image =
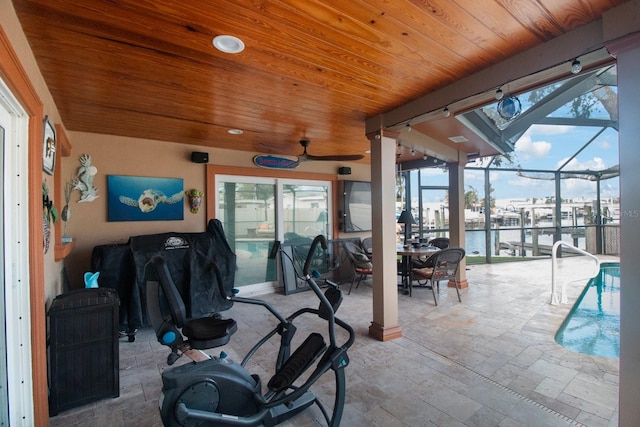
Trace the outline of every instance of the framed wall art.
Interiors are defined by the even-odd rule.
[[[43,171],[49,175],[53,175],[55,165],[56,153],[56,134],[55,129],[48,116],[45,116],[44,120],[43,137]]]
[[[184,214],[183,200],[184,196],[183,180],[179,178],[168,178],[108,175],[107,179],[108,207],[108,221],[154,221],[183,220]]]

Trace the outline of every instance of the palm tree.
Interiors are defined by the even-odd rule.
[[[478,195],[477,191],[473,186],[469,185],[468,186],[466,186],[470,189],[468,190],[464,193],[464,208],[467,209],[475,209],[478,203]]]

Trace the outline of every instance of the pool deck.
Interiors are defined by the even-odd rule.
[[[435,307],[430,290],[414,289],[413,296],[398,294],[402,338],[382,343],[367,336],[372,317],[371,282],[364,282],[345,298],[338,315],[356,328],[357,340],[349,352],[350,364],[347,368],[347,396],[342,426],[609,426],[617,426],[618,388],[618,360],[580,354],[564,348],[554,341],[554,335],[587,281],[586,277],[566,287],[570,304],[553,306],[549,304],[551,289],[551,261],[547,259],[520,263],[467,266],[469,287],[462,291],[462,304],[457,301],[455,290],[443,287],[440,292],[440,305]],[[51,419],[50,426],[160,426],[157,402],[161,386],[160,372],[166,368],[167,349],[158,344],[151,330],[141,330],[134,343],[120,342],[120,374],[121,396],[116,399],[107,399],[62,413]],[[236,304],[227,314],[238,322],[239,328],[229,344],[209,352],[216,355],[223,349],[237,361],[271,324],[271,316],[259,307]],[[308,291],[291,295],[271,294],[263,297],[287,314],[304,305],[317,306],[316,300]],[[560,277],[574,277],[592,269],[593,262],[582,256],[560,259]],[[264,384],[270,379],[275,349],[270,347],[270,353],[257,353],[248,370],[261,376]],[[315,407],[282,424],[286,426],[306,426],[325,425],[318,421],[319,411]],[[333,380],[327,377],[314,389],[321,398],[331,400]],[[305,339],[310,321],[300,324],[298,339]],[[602,261],[618,261],[613,257],[602,257]]]

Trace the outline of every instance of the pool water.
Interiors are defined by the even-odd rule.
[[[620,276],[619,263],[603,263],[600,267],[600,271],[598,275],[590,280],[555,336],[556,341],[561,345],[577,352],[609,358],[619,358],[620,302]]]

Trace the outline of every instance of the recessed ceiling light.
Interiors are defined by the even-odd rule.
[[[240,129],[229,129],[227,132],[230,134],[235,135],[239,135],[243,134],[243,131]]]
[[[238,38],[234,36],[226,35],[220,35],[213,38],[213,43],[214,47],[222,52],[234,54],[239,53],[243,51],[245,47],[244,43]]]
[[[452,136],[454,137],[449,137],[448,139],[455,143],[460,143],[467,142],[468,140],[466,137],[462,136]]]

